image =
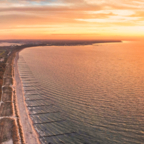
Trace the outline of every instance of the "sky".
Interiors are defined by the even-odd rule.
[[[97,39],[144,39],[144,0],[0,0],[0,39]]]

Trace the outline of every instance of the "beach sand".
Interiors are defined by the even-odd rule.
[[[28,112],[24,98],[22,85],[19,75],[17,63],[18,59],[18,54],[17,52],[14,62],[14,80],[15,78],[14,84],[16,92],[16,101],[17,109],[20,121],[20,123],[22,127],[21,130],[22,128],[23,139],[24,143],[29,144],[38,144],[40,143],[38,139],[38,136],[33,127],[32,121],[29,116]]]

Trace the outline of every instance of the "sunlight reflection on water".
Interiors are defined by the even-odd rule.
[[[144,139],[143,133],[144,131],[144,96],[144,44],[124,42],[121,44],[104,44],[89,46],[52,46],[29,48],[20,52],[20,57],[23,57],[30,70],[41,86],[41,91],[45,92],[45,94],[62,112],[67,122],[63,124],[67,129],[74,129],[78,134],[77,138],[83,142],[96,143],[113,144],[130,143],[128,144],[137,143],[143,143]]]

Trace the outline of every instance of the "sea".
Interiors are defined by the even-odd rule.
[[[120,43],[98,43],[91,45],[63,46],[42,46],[23,49],[19,54],[18,66],[19,72],[23,86],[25,100],[35,129],[39,136],[39,138],[42,144],[140,144],[144,143],[144,43],[138,42],[124,42]]]

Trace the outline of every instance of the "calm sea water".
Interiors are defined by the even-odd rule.
[[[41,94],[42,92],[44,98],[48,98],[61,113],[61,116],[65,122],[60,125],[68,130],[73,129],[70,141],[74,143],[91,144],[133,144],[144,143],[144,44],[137,43],[131,42],[133,43],[122,43],[100,44],[85,46],[51,46],[28,48],[20,52],[20,62],[23,58],[24,64],[28,67],[31,74],[38,84],[40,88],[36,87]],[[56,138],[56,143],[67,143],[67,138],[59,137],[63,133],[50,135],[41,135],[40,131],[38,131],[43,143],[48,143],[51,139],[53,142]],[[55,124],[46,121],[49,119],[49,113],[40,116],[46,118],[45,123],[48,128],[47,131],[51,132],[55,131]],[[60,126],[56,126],[57,132],[63,131]],[[26,67],[22,66],[23,72]],[[66,131],[63,135],[67,135]]]

